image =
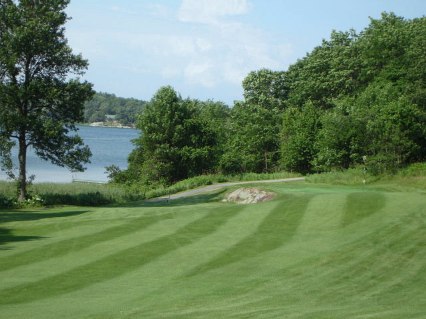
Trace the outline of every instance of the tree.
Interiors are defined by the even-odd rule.
[[[350,94],[356,90],[360,85],[359,80],[359,75],[361,67],[359,56],[358,47],[355,45],[358,40],[358,35],[352,30],[348,32],[332,32],[329,40],[323,40],[321,45],[317,47],[305,57],[289,67],[285,75],[287,84],[289,89],[288,102],[291,106],[301,107],[308,102],[312,102],[314,106],[324,109],[328,109],[334,107],[334,99]]]
[[[260,69],[262,70],[250,72],[243,81],[242,85],[244,90],[244,94],[245,102],[255,105],[263,106],[263,108],[270,109],[277,108],[282,110],[285,106],[283,102],[288,98],[288,89],[286,81],[285,72],[279,71],[274,71],[266,69]]]
[[[46,0],[42,1],[28,0],[13,1],[9,0],[0,0],[0,140],[17,143],[18,151],[18,168],[19,200],[25,200],[27,193],[27,176],[26,169],[28,148],[32,147],[39,157],[54,164],[78,171],[84,170],[83,165],[89,161],[90,151],[79,136],[72,133],[77,131],[75,124],[83,120],[83,103],[93,95],[91,84],[79,81],[78,76],[82,76],[89,63],[79,55],[74,55],[64,35],[64,25],[68,19],[65,10],[70,0]],[[6,159],[10,154],[10,147],[8,152],[6,146]]]
[[[226,143],[224,144],[225,148],[220,164],[222,171],[226,173],[259,172],[270,172],[277,168],[279,156],[279,134],[282,110],[286,107],[285,102],[288,92],[285,80],[285,72],[272,71],[267,69],[260,69],[262,70],[250,72],[243,81],[244,96],[245,100],[242,102],[237,102],[231,112],[231,119],[229,127],[230,134]]]
[[[355,124],[361,137],[359,138],[362,142],[364,154],[368,156],[371,169],[378,173],[382,173],[386,171],[393,171],[404,164],[422,161],[426,158],[426,110],[421,106],[416,105],[411,102],[409,97],[404,94],[405,84],[399,85],[383,78],[378,78],[367,87],[355,101],[356,106],[352,116],[357,124]]]
[[[258,105],[242,102],[235,105],[231,112],[231,116],[230,135],[225,146],[225,152],[221,160],[221,170],[226,173],[261,172],[269,172],[275,170],[278,164],[279,152],[279,134],[281,119],[280,112],[275,108],[270,110]]]
[[[128,171],[132,172],[138,182],[148,185],[159,183],[165,185],[190,177],[210,171],[215,164],[217,138],[216,131],[211,123],[201,116],[202,103],[196,100],[182,99],[172,87],[168,86],[159,89],[151,100],[146,106],[137,123],[137,127],[142,131],[141,135],[135,142],[136,148],[129,158],[129,166]]]
[[[287,170],[302,173],[304,174],[312,172],[314,158],[316,154],[314,145],[316,137],[320,128],[320,123],[319,119],[321,115],[320,110],[314,106],[311,102],[307,102],[302,109],[293,107],[287,109],[284,115],[282,132],[281,159],[283,167]]]
[[[338,101],[341,104],[328,111],[324,112],[320,118],[320,128],[316,136],[316,140],[314,145],[315,149],[315,157],[313,161],[314,169],[319,172],[328,171],[336,169],[348,169],[352,163],[361,160],[365,152],[362,155],[361,147],[364,131],[362,130],[363,126],[359,121],[355,121],[354,117],[348,106],[353,101],[349,100]]]

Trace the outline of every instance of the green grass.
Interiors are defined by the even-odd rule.
[[[157,197],[216,183],[235,181],[245,181],[277,179],[300,176],[299,174],[284,172],[279,172],[275,173],[267,173],[261,174],[249,173],[238,175],[204,175],[198,176],[181,181],[168,187],[159,186],[153,189],[145,186],[135,184],[128,186],[116,184],[77,183],[36,183],[28,186],[28,191],[31,198],[23,205],[28,207],[44,205],[44,206],[63,205],[98,206],[112,204],[122,204],[130,201],[134,201]],[[17,192],[16,183],[10,182],[0,181],[0,208],[15,208],[19,207],[17,200]],[[40,201],[30,199],[32,198],[42,199]]]
[[[426,227],[426,194],[424,190],[391,186],[388,181],[388,187],[319,185],[307,183],[261,185],[279,194],[274,201],[253,205],[239,205],[220,202],[221,192],[165,203],[136,203],[112,207],[70,207],[8,211],[0,211],[0,318],[44,318],[85,318],[90,319],[133,318],[424,318],[426,314]]]
[[[342,171],[334,171],[326,173],[308,175],[305,180],[309,183],[320,184],[343,185],[373,185],[402,190],[410,189],[412,190],[421,189],[426,190],[426,163],[415,163],[401,169],[396,173],[392,175],[372,175],[365,171],[362,166]]]
[[[29,207],[41,204],[45,206],[62,205],[102,206],[103,205],[125,203],[129,201],[140,200],[145,198],[144,194],[135,189],[131,190],[120,185],[108,184],[84,183],[77,182],[73,183],[37,183],[28,186],[29,200],[24,205]],[[17,192],[16,183],[10,182],[0,181],[0,208],[9,208],[18,206],[17,201]],[[30,199],[39,198],[42,201],[38,202]]]
[[[164,195],[173,194],[183,191],[192,189],[203,186],[208,185],[219,183],[229,182],[250,181],[268,180],[277,179],[281,179],[301,176],[300,174],[281,171],[283,172],[269,173],[246,173],[238,175],[224,175],[220,174],[206,175],[202,175],[194,177],[184,180],[178,182],[168,187],[159,187],[155,189],[149,190],[145,193],[146,198],[152,198],[159,197]]]

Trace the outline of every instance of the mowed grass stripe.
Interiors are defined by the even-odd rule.
[[[368,236],[355,236],[355,241],[352,234],[340,229],[334,229],[344,245],[336,241],[335,249],[340,249],[339,253],[301,260],[290,269],[286,268],[280,273],[260,276],[258,280],[249,280],[251,271],[243,272],[251,266],[248,261],[244,267],[238,267],[238,275],[225,275],[225,269],[221,276],[227,279],[221,279],[217,275],[216,280],[229,280],[230,284],[225,293],[220,291],[224,282],[217,284],[217,294],[222,294],[222,298],[235,307],[232,312],[234,315],[244,308],[260,308],[266,306],[263,300],[259,305],[247,303],[239,309],[232,295],[243,296],[244,300],[259,300],[259,296],[276,296],[275,300],[271,301],[271,306],[283,303],[288,304],[281,309],[285,312],[286,306],[296,318],[295,312],[300,314],[300,301],[305,299],[307,303],[312,303],[312,318],[338,318],[357,309],[356,304],[362,294],[357,289],[364,287],[368,277],[360,276],[369,272],[369,266],[356,263],[371,261],[375,266],[374,271],[378,273],[382,271],[381,267],[386,263],[386,254],[382,252],[394,249],[392,245],[399,242],[401,247],[394,255],[396,262],[399,254],[403,255],[417,249],[413,247],[407,247],[407,243],[420,240],[417,235],[423,234],[421,228],[416,226],[416,221],[410,213],[408,218],[385,224],[376,223],[385,212],[381,212],[379,216],[375,217],[375,221],[366,232],[361,231]],[[412,276],[419,276],[420,265],[413,264],[417,260],[422,260],[422,256],[418,254],[409,261],[394,263],[396,271],[387,278],[382,273],[383,285],[392,284],[394,277],[405,276],[405,269],[412,271]],[[405,225],[404,231],[397,235],[394,228],[394,223]],[[323,233],[317,235],[317,241],[328,240]],[[211,284],[209,295],[214,296],[215,285]],[[195,317],[207,316],[207,312],[200,311]],[[359,270],[360,275],[351,276],[350,271]],[[294,310],[290,310],[292,302],[297,305]],[[333,282],[336,276],[346,276],[338,280]],[[203,303],[200,301],[193,300],[192,304]],[[227,305],[221,304],[217,307],[222,309]],[[277,283],[272,285],[268,284],[268,280]],[[269,264],[271,260],[267,259],[263,264]],[[324,258],[328,259],[328,263],[323,262]],[[355,232],[362,230],[353,228]],[[191,285],[195,285],[195,281],[191,281]],[[287,257],[293,260],[293,255]],[[268,317],[265,312],[262,317]],[[337,306],[341,301],[342,307]],[[407,215],[406,210],[402,215]],[[216,279],[211,279],[212,284]],[[385,294],[385,290],[379,293]],[[340,315],[333,315],[333,312]],[[321,306],[322,301],[325,306]],[[406,236],[415,236],[410,238]],[[347,306],[348,302],[351,306]]]
[[[370,228],[369,232],[348,242],[344,239],[353,235],[340,233],[341,243],[336,246],[334,251],[326,253],[322,256],[318,256],[293,265],[285,270],[291,272],[292,276],[298,273],[304,273],[305,279],[310,276],[319,281],[327,282],[332,286],[342,283],[370,270],[374,264],[382,265],[387,263],[385,253],[393,252],[398,256],[399,252],[390,247],[396,243],[400,243],[404,249],[410,249],[411,245],[417,245],[411,241],[405,242],[407,236],[411,236],[417,232],[418,228],[414,219],[410,224],[410,218],[405,218],[401,223],[405,225],[402,231],[398,225],[391,224],[383,225],[382,228]],[[306,265],[310,267],[315,267],[308,272],[304,271]],[[321,241],[324,239],[320,235],[316,241]],[[296,283],[300,286],[303,281]],[[311,285],[308,281],[307,285]]]
[[[249,274],[239,273],[240,281],[232,281],[232,294],[221,296],[229,304],[233,304],[232,314],[248,313],[266,307],[265,311],[261,318],[273,318],[275,313],[271,312],[277,305],[282,304],[280,314],[276,317],[296,318],[300,316],[308,318],[341,318],[353,311],[362,317],[379,309],[385,305],[392,307],[393,302],[398,302],[402,290],[411,291],[410,295],[404,294],[407,299],[411,298],[414,304],[418,303],[418,296],[410,287],[413,283],[407,283],[398,291],[393,292],[391,287],[384,291],[378,291],[370,296],[361,290],[368,281],[368,277],[355,277],[348,273],[348,278],[342,278],[338,281],[333,281],[335,275],[347,273],[351,269],[358,267],[357,265],[342,264],[337,261],[327,267],[323,267],[316,271],[318,262],[305,260],[291,270],[287,269],[279,274],[271,274],[268,281],[264,276],[253,282],[242,278],[249,278]],[[393,272],[393,276],[397,277],[405,274],[407,264],[395,264],[397,271]],[[231,295],[244,296],[244,300],[251,301],[239,307]],[[411,265],[415,268],[413,274],[419,280],[425,280],[420,277],[422,267]],[[374,253],[369,257],[374,259],[382,247],[377,247]],[[304,311],[301,307],[301,302],[308,306],[309,310]],[[392,276],[391,274],[388,279],[384,277],[382,284],[388,283]],[[379,296],[382,300],[379,305],[374,302]],[[221,304],[216,307],[222,309],[227,305]],[[260,300],[261,296],[268,296],[267,300]],[[248,284],[251,288],[250,293],[246,288]],[[363,271],[368,272],[368,270],[359,265]],[[365,311],[357,311],[360,306]],[[327,276],[320,276],[324,271]],[[203,317],[203,313],[199,313],[199,317]],[[376,260],[378,264],[382,260]],[[356,254],[351,257],[357,258]],[[416,256],[413,261],[420,256]],[[368,289],[368,293],[373,292]]]
[[[75,268],[90,264],[98,260],[115,254],[119,251],[138,246],[144,243],[150,242],[175,233],[177,229],[181,228],[198,219],[206,215],[209,211],[204,211],[197,214],[191,214],[181,211],[174,212],[174,208],[171,212],[176,218],[168,218],[132,233],[117,237],[113,239],[99,242],[95,244],[71,253],[57,257],[54,257],[34,263],[19,266],[0,273],[3,289],[11,288],[17,286],[39,281],[71,270]],[[109,220],[104,223],[104,225],[109,224]],[[80,231],[76,228],[76,232]]]
[[[26,252],[14,255],[13,258],[4,258],[0,259],[0,271],[4,271],[19,266],[46,260],[50,258],[59,257],[91,246],[103,241],[110,240],[122,236],[128,235],[134,232],[140,231],[155,223],[165,219],[169,219],[173,218],[173,214],[167,214],[148,216],[134,219],[121,225],[107,228],[104,229],[95,233],[70,238],[44,245]],[[108,226],[104,222],[103,227]]]
[[[418,276],[422,265],[417,262],[424,259],[424,252],[415,247],[422,244],[421,238],[425,234],[423,229],[415,224],[414,220],[410,223],[406,219],[402,223],[407,226],[403,233],[396,235],[392,224],[382,229],[376,229],[367,236],[356,241],[349,245],[341,246],[337,252],[312,260],[308,259],[292,266],[284,269],[282,274],[276,273],[273,278],[287,278],[283,286],[296,295],[299,290],[302,295],[314,296],[325,304],[330,304],[338,295],[344,300],[366,296],[372,292],[383,295],[387,294],[388,288],[395,283],[395,278]],[[264,287],[268,291],[277,291],[271,287]],[[326,281],[327,286],[320,286]],[[393,245],[401,245],[398,249]],[[378,237],[382,240],[377,242]],[[372,281],[374,275],[376,279]],[[278,281],[278,286],[282,285]]]
[[[22,285],[0,291],[0,304],[12,304],[29,302],[70,292],[116,277],[143,266],[172,251],[190,244],[215,231],[230,218],[240,212],[241,209],[234,206],[225,210],[217,212],[211,212],[205,216],[177,230],[174,234],[124,250],[96,261],[49,278],[25,285]]]
[[[65,298],[73,298],[73,296],[85,296],[92,299],[100,291],[109,291],[107,295],[124,309],[128,309],[126,305],[131,304],[138,304],[143,308],[147,301],[153,296],[160,296],[164,293],[176,288],[176,284],[182,281],[182,276],[196,265],[206,262],[213,256],[230,247],[255,230],[268,212],[277,206],[277,201],[254,205],[238,205],[239,213],[230,218],[215,231],[188,245],[184,246],[165,255],[144,266],[124,275],[77,291],[71,294],[67,294]],[[226,204],[220,203],[215,206],[223,209],[235,204]],[[100,318],[108,318],[106,309],[105,314],[100,315]],[[177,293],[181,296],[185,293],[178,288]],[[116,291],[126,291],[126,294],[117,294]],[[185,278],[184,283],[191,285]],[[111,319],[117,316],[111,315]]]
[[[8,287],[31,288],[30,294],[43,296],[26,298],[25,292],[5,288],[0,294],[0,305],[5,296],[16,294],[19,302],[11,300],[0,306],[0,318],[55,318],[59,315],[64,318],[121,318],[126,319],[149,318],[342,318],[423,318],[426,311],[425,296],[426,276],[426,238],[425,221],[426,205],[424,193],[393,192],[365,187],[335,187],[324,190],[321,186],[310,186],[305,195],[303,188],[292,191],[290,186],[280,188],[274,185],[279,195],[273,202],[243,207],[241,212],[236,212],[213,230],[194,235],[189,229],[184,244],[170,243],[173,235],[184,236],[180,231],[195,221],[213,212],[221,213],[241,207],[222,203],[197,204],[181,202],[174,207],[161,207],[155,213],[163,213],[178,210],[183,213],[176,221],[164,220],[128,237],[124,236],[76,251],[62,257],[47,260],[46,265],[68,268],[57,276],[45,277],[35,283]],[[190,276],[181,277],[199,265],[203,266],[258,232],[262,225],[280,206],[284,211],[292,195],[303,197],[308,194],[312,196],[293,235],[277,248],[254,254],[250,250],[236,261]],[[158,240],[164,253],[148,252],[150,261],[142,261],[142,265],[127,268],[125,261],[114,264],[118,269],[124,265],[123,273],[111,276],[111,264],[107,257],[126,258],[132,248],[151,245]],[[42,263],[28,264],[28,268],[17,267],[0,274],[2,281],[8,275],[21,276],[24,271],[29,274],[42,270]],[[69,289],[65,295],[51,278],[57,278],[57,285],[71,281],[63,276],[71,276],[73,280],[85,282],[83,287]],[[104,278],[94,282],[75,271],[88,266]],[[373,209],[364,203],[358,204],[357,200],[375,201],[378,193],[385,196],[385,206],[372,204]],[[103,220],[103,209],[96,209],[99,226],[102,230],[110,222]],[[117,210],[117,216],[133,217],[137,211]],[[271,228],[271,234],[279,238],[283,232],[278,228]],[[90,256],[99,247],[106,248],[96,256]],[[107,261],[103,268],[92,262]],[[46,290],[33,288],[31,284],[44,286]],[[140,207],[141,212],[153,213],[145,207]],[[364,205],[367,209],[353,209],[356,205]],[[372,196],[361,196],[372,191]],[[26,249],[24,244],[16,250]]]
[[[256,231],[245,238],[230,248],[206,263],[196,267],[187,274],[187,276],[193,276],[201,274],[213,269],[219,268],[234,263],[259,255],[278,248],[290,240],[295,233],[302,219],[312,195],[288,195],[287,199],[282,201],[282,205],[275,207],[264,219],[258,227]]]
[[[342,221],[343,226],[346,226],[364,219],[377,212],[385,206],[386,200],[384,193],[372,192],[355,192],[348,195],[347,198],[344,214]]]

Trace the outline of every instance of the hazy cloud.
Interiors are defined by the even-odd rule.
[[[92,64],[89,72],[95,70],[102,75],[100,82],[111,87],[127,82],[126,89],[150,78],[148,85],[140,86],[140,90],[151,90],[165,84],[169,84],[177,88],[184,88],[190,96],[203,92],[210,92],[213,99],[218,89],[237,92],[241,92],[241,82],[249,72],[260,68],[283,69],[287,66],[288,57],[293,47],[263,30],[248,23],[244,23],[239,18],[250,13],[252,6],[249,0],[182,0],[177,6],[169,5],[165,1],[160,4],[153,1],[140,4],[108,6],[106,11],[98,10],[96,20],[88,21],[93,24],[91,29],[75,29],[68,31],[73,42],[73,48],[78,52],[83,52]],[[103,71],[112,68],[116,71],[113,80],[106,81]],[[108,25],[114,19],[113,29]],[[154,92],[147,92],[148,96]]]
[[[185,80],[193,84],[197,84],[207,87],[213,87],[220,83],[227,83],[231,85],[240,86],[243,79],[250,71],[261,68],[270,68],[275,69],[283,67],[283,58],[290,53],[289,44],[277,44],[262,31],[251,26],[237,21],[235,17],[247,14],[251,6],[248,0],[183,0],[177,14],[178,20],[182,23],[199,24],[203,36],[193,35],[195,44],[192,48],[191,60],[187,61],[183,72]]]
[[[178,17],[180,21],[185,22],[206,23],[206,24],[218,22],[219,19],[226,16],[230,16],[241,15],[247,13],[249,9],[249,4],[247,0],[183,0],[178,13]]]

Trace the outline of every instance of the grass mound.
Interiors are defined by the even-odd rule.
[[[329,186],[298,183],[294,184],[270,184],[262,186],[278,194],[274,201],[251,205],[238,205],[220,202],[219,195],[210,194],[208,201],[202,202],[203,196],[164,203],[148,203],[141,205],[101,208],[62,208],[0,212],[0,318],[128,318],[406,318],[424,318],[426,293],[424,289],[426,282],[426,199],[423,192],[384,189],[373,186]]]

